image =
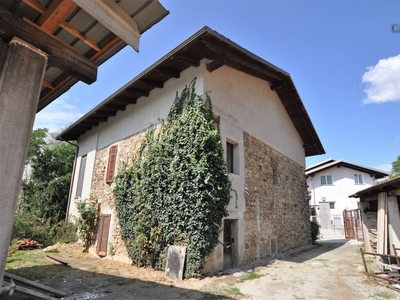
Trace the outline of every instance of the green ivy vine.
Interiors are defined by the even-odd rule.
[[[175,100],[166,120],[156,127],[152,126],[147,132],[139,150],[133,157],[133,165],[121,168],[116,176],[114,192],[116,208],[121,228],[121,234],[126,244],[129,255],[135,265],[142,266],[150,266],[157,269],[165,269],[168,245],[187,246],[185,277],[199,277],[203,268],[207,257],[217,244],[223,216],[227,216],[226,207],[230,201],[231,184],[228,170],[224,157],[219,129],[214,125],[218,123],[213,114],[211,99],[208,94],[204,97],[195,94],[195,78],[179,95],[177,91]]]

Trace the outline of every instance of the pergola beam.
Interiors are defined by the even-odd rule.
[[[67,47],[53,36],[44,32],[21,19],[11,13],[4,8],[0,6],[0,39],[6,42],[10,41],[13,37],[17,37],[49,54],[48,65],[58,68],[70,75],[89,84],[94,82],[97,77],[97,65],[89,59]]]
[[[49,6],[39,18],[36,22],[37,25],[41,27],[43,31],[52,34],[60,25],[65,19],[77,6],[72,0],[56,0],[51,2]]]
[[[104,26],[109,30],[119,37],[136,51],[139,52],[139,46],[140,34],[138,28],[137,22],[126,13],[117,3],[112,0],[72,0],[90,15],[97,20]]]

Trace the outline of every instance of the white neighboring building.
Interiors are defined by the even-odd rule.
[[[305,169],[308,187],[310,194],[310,205],[316,208],[317,220],[320,225],[321,237],[325,239],[330,238],[344,238],[343,221],[343,210],[359,209],[359,198],[349,198],[349,195],[353,194],[360,190],[374,185],[376,180],[388,176],[387,172],[341,160],[330,159],[309,167]]]

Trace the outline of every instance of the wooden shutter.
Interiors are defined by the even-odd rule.
[[[117,154],[118,150],[118,145],[113,145],[115,146],[111,146],[109,152],[108,163],[106,177],[106,183],[108,183],[112,182],[114,177],[115,171]]]
[[[110,226],[111,216],[110,214],[105,214],[100,216],[100,225],[98,233],[97,241],[96,254],[103,257],[107,255],[108,238]]]

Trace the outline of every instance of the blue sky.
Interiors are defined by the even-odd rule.
[[[171,14],[142,35],[139,54],[129,47],[125,48],[99,68],[97,81],[91,85],[78,83],[37,115],[35,128],[46,127],[54,131],[69,125],[131,79],[201,28],[206,25],[252,52],[290,73],[327,154],[306,158],[308,166],[329,158],[341,159],[389,171],[392,163],[400,153],[400,33],[391,32],[391,24],[400,24],[400,1],[317,0],[313,1],[267,0],[159,0]]]

